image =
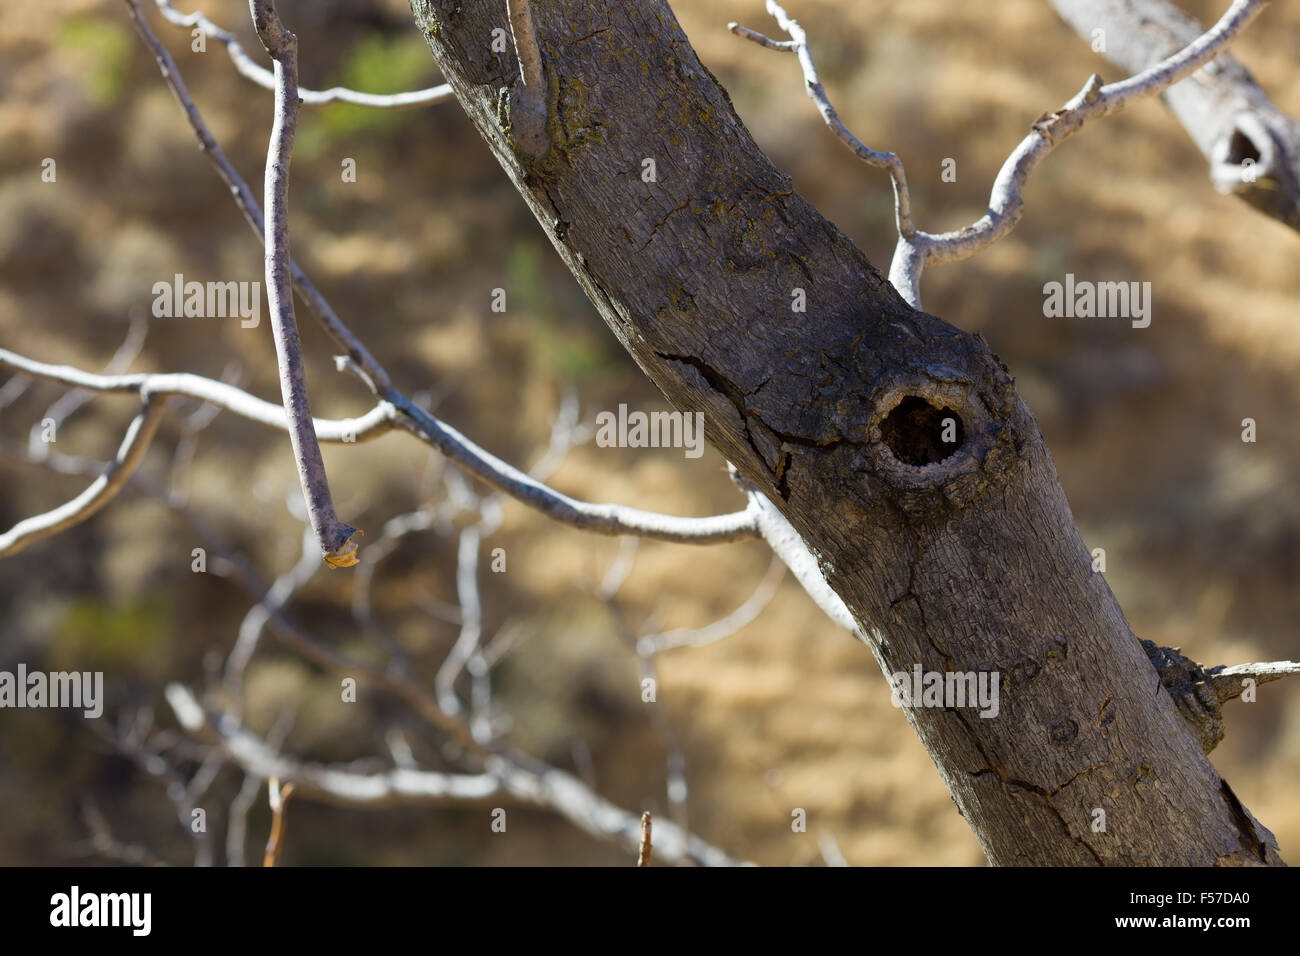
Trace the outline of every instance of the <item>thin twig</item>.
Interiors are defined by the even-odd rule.
[[[241,868],[246,865],[245,847],[247,828],[247,818],[261,788],[262,778],[246,773],[240,789],[231,802],[227,820],[226,847],[226,860],[228,867]]]
[[[782,7],[773,0],[767,0],[766,9],[791,38],[788,42],[775,41],[735,23],[729,25],[731,32],[773,49],[796,53],[804,74],[806,92],[813,101],[827,125],[844,144],[868,165],[888,170],[894,187],[896,218],[896,227],[901,237],[910,237],[915,230],[911,217],[910,195],[903,163],[895,153],[877,151],[870,148],[849,131],[830,102],[825,90],[821,83],[809,49],[806,34],[797,21],[790,17]]]
[[[272,868],[276,866],[282,849],[284,833],[286,804],[295,789],[292,781],[282,786],[277,778],[273,777],[268,780],[269,803],[272,813],[272,821],[264,857],[264,868]]]
[[[148,848],[135,844],[123,843],[114,836],[108,823],[91,796],[85,796],[81,803],[82,817],[91,835],[88,842],[91,850],[106,858],[134,866],[165,867],[170,865],[156,856]]]
[[[480,642],[482,635],[482,606],[477,580],[481,531],[476,524],[460,530],[457,563],[457,591],[461,614],[461,628],[458,638],[437,673],[434,683],[440,706],[444,712],[454,716],[460,715],[463,709],[455,692],[455,682],[470,660],[481,653]]]
[[[1023,189],[1030,174],[1055,147],[1078,131],[1087,120],[1109,115],[1139,99],[1155,96],[1192,74],[1219,55],[1262,10],[1267,0],[1235,0],[1216,25],[1183,49],[1141,73],[1108,86],[1094,73],[1077,95],[1056,112],[1040,116],[1029,133],[1005,161],[993,185],[987,213],[968,228],[936,235],[915,229],[911,221],[910,199],[901,162],[895,154],[870,150],[848,131],[827,99],[816,72],[805,33],[775,0],[767,0],[766,9],[792,38],[789,45],[733,25],[733,32],[768,47],[797,53],[804,75],[806,88],[831,130],[868,164],[889,169],[895,192],[896,222],[900,237],[890,269],[890,281],[907,302],[918,309],[921,304],[918,282],[927,263],[945,263],[966,259],[1009,234],[1024,214]]]
[[[641,822],[641,837],[636,866],[641,867],[647,867],[651,865],[652,847],[652,817],[649,811],[642,813]]]
[[[779,556],[774,554],[766,573],[750,597],[725,617],[699,628],[682,628],[640,636],[636,645],[638,653],[643,656],[651,656],[667,650],[685,646],[700,647],[725,639],[758,618],[770,603],[776,592],[786,570],[786,566]]]
[[[20,521],[6,532],[0,534],[0,557],[16,554],[35,541],[55,534],[87,519],[111,500],[121,489],[142,461],[160,422],[165,398],[149,396],[143,399],[140,410],[128,427],[117,453],[106,469],[80,495],[49,511]]]
[[[212,404],[254,422],[283,430],[289,429],[284,407],[253,396],[230,384],[187,373],[136,373],[109,375],[86,372],[71,366],[53,365],[36,361],[0,347],[0,367],[8,367],[37,378],[99,392],[137,394],[143,399],[150,397],[182,396]],[[391,405],[381,402],[362,417],[336,420],[313,418],[313,427],[318,441],[351,443],[371,440],[397,427],[397,413]]]
[[[262,599],[247,612],[240,625],[236,642],[227,658],[224,673],[224,687],[236,712],[242,707],[244,674],[260,641],[267,622],[290,601],[294,593],[311,579],[321,564],[314,552],[312,531],[308,528],[304,532],[301,557],[296,565],[277,579]]]
[[[448,83],[420,90],[385,95],[365,93],[338,86],[320,91],[302,88],[297,91],[300,103],[308,107],[318,107],[336,103],[342,103],[378,109],[393,110],[411,109],[440,103],[454,98],[454,92]],[[159,10],[166,19],[175,25],[196,28],[203,34],[223,44],[238,72],[255,83],[269,90],[275,90],[275,81],[273,73],[253,61],[235,36],[209,19],[201,10],[187,15],[177,11],[169,0],[156,0]]]
[[[523,804],[551,809],[590,835],[616,842],[632,852],[639,852],[641,837],[639,818],[600,797],[573,776],[549,765],[499,752],[486,759],[486,772],[472,775],[397,768],[375,774],[335,766],[309,763],[279,755],[229,715],[203,706],[187,688],[174,682],[166,687],[166,699],[185,731],[211,739],[247,773],[294,782],[296,795],[359,808],[388,806],[403,803],[452,805],[510,798]],[[661,822],[655,848],[660,858],[672,863],[689,862],[705,865],[734,865],[738,862],[714,846],[668,822]]]
[[[430,445],[480,479],[518,501],[560,523],[594,533],[610,535],[629,534],[677,543],[710,544],[758,537],[757,506],[753,501],[744,511],[708,517],[678,517],[612,504],[591,503],[568,497],[493,455],[394,391],[405,406],[401,410],[383,401],[361,418],[312,420],[319,441],[351,443],[371,440],[398,426]],[[48,365],[0,348],[0,367],[7,367],[29,376],[108,393],[134,394],[142,398],[178,395],[205,401],[263,425],[287,430],[287,419],[283,408],[255,397],[231,385],[188,373],[139,373],[105,376],[66,366]],[[88,513],[75,512],[77,519],[63,523],[40,538],[90,517]],[[0,535],[0,557],[13,553]],[[411,410],[419,415],[418,422],[412,417]]]
[[[310,521],[326,564],[332,568],[355,566],[357,545],[352,539],[358,529],[341,521],[335,512],[323,460],[313,426],[300,341],[294,313],[289,249],[288,184],[297,118],[297,39],[281,22],[273,0],[249,0],[255,28],[274,63],[275,83],[274,119],[267,153],[264,196],[265,217],[264,232],[266,290],[277,357],[283,403],[290,424],[289,434]]]
[[[219,146],[190,96],[173,58],[151,30],[140,11],[137,0],[124,0],[137,32],[152,52],[164,79],[182,109],[204,152],[209,158],[232,195],[236,205],[260,241],[265,241],[264,217],[257,199]],[[317,288],[291,258],[289,263],[296,290],[337,345],[344,350],[351,363],[348,367],[361,373],[362,380],[377,396],[384,393],[392,386],[387,373],[374,357],[340,319]]]

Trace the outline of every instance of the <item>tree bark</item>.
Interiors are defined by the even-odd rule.
[[[884,671],[997,672],[1001,677],[1000,714],[991,720],[957,707],[904,709],[992,864],[1281,864],[1274,839],[1236,799],[1181,718],[1075,528],[1047,448],[1007,369],[981,339],[910,307],[853,244],[791,188],[753,141],[718,82],[697,58],[665,1],[533,2],[532,17],[544,67],[542,88],[522,85],[515,54],[492,52],[493,29],[506,26],[506,3],[412,0],[413,12],[447,81],[569,267],[623,345],[678,410],[704,412],[709,440],[797,529]],[[960,419],[956,452],[940,444],[941,420]],[[527,137],[512,137],[511,114],[522,103],[529,118]],[[545,135],[532,123],[544,95]],[[806,312],[793,311],[798,289],[806,295]]]

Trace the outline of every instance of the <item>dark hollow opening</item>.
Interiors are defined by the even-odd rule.
[[[1234,129],[1229,142],[1228,156],[1226,161],[1231,164],[1240,165],[1244,160],[1249,159],[1257,163],[1261,159],[1261,154],[1255,143],[1240,129]]]
[[[884,442],[899,460],[912,466],[922,466],[942,461],[952,456],[961,445],[964,438],[964,426],[958,414],[949,407],[938,409],[919,396],[906,396],[894,407],[881,423],[881,431]]]

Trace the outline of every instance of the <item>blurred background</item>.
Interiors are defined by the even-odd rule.
[[[1090,125],[1043,164],[1027,189],[1028,213],[1010,238],[972,260],[926,272],[925,308],[983,336],[1012,369],[1045,435],[1086,542],[1107,551],[1107,577],[1138,634],[1211,665],[1299,657],[1300,469],[1300,235],[1211,190],[1203,158],[1157,101]],[[666,813],[666,741],[654,709],[668,718],[686,757],[691,829],[733,854],[765,864],[820,864],[827,834],[851,864],[981,865],[984,858],[868,654],[785,577],[763,615],[721,642],[660,654],[658,705],[641,703],[638,663],[593,587],[619,553],[619,541],[560,527],[511,502],[488,546],[507,550],[508,572],[481,574],[486,632],[519,623],[525,635],[496,669],[495,706],[510,717],[513,744],[585,778],[620,807]],[[425,393],[443,419],[521,467],[542,456],[562,395],[574,389],[585,422],[601,409],[668,407],[607,331],[455,102],[397,114],[337,106],[302,113],[290,193],[294,256],[408,394]],[[0,5],[0,344],[40,361],[100,370],[149,310],[159,279],[262,281],[262,250],[230,201],[117,0],[51,0]],[[936,232],[978,219],[997,168],[1037,116],[1066,102],[1091,72],[1119,77],[1040,0],[976,4],[951,0],[790,0],[786,9],[808,29],[824,84],[847,124],[870,146],[897,151],[907,165],[918,225]],[[89,521],[0,562],[0,666],[105,671],[105,731],[144,708],[170,726],[161,688],[170,679],[198,688],[230,649],[251,599],[228,577],[191,572],[194,530],[155,498],[128,490]],[[0,711],[0,864],[70,863],[103,859],[88,839],[87,802],[120,840],[182,865],[194,854],[161,782],[67,711]],[[883,270],[894,243],[888,177],[859,163],[820,123],[793,59],[730,36],[729,19],[776,35],[760,0],[680,0],[675,9],[690,39],[774,163]],[[492,835],[483,808],[350,811],[299,800],[291,805],[283,864],[626,864],[627,856],[544,811],[511,810],[508,835]],[[285,505],[298,486],[285,436],[225,414],[188,439],[182,427],[194,403],[175,402],[142,470],[174,486],[269,581],[298,563],[302,526]],[[338,683],[267,637],[247,671],[247,724],[261,734],[291,713],[284,750],[321,762],[383,757],[385,727],[403,725],[419,755],[436,762],[440,744],[395,698],[350,708],[337,704]],[[440,82],[402,0],[278,0],[285,23],[299,35],[303,85],[394,92]],[[633,629],[695,627],[729,614],[757,588],[769,564],[765,547],[751,542],[705,548],[644,542],[619,597]],[[1264,686],[1256,704],[1226,704],[1227,737],[1211,757],[1246,805],[1278,836],[1284,858],[1300,856],[1300,681]],[[742,507],[715,452],[690,461],[678,451],[601,449],[576,446],[551,481],[564,493],[691,516]],[[423,674],[432,676],[458,629],[429,611],[455,601],[456,537],[431,531],[406,537],[374,577],[374,612]],[[441,495],[428,449],[398,432],[372,443],[324,450],[341,517],[369,532]],[[259,197],[272,96],[237,75],[219,43],[202,52],[143,3],[218,139]],[[153,319],[132,370],[229,375],[260,397],[279,397],[266,310],[257,330],[228,319]],[[1283,109],[1300,114],[1300,8],[1272,4],[1233,49]],[[1153,323],[1043,318],[1043,283],[1078,278],[1152,282]],[[321,570],[292,599],[291,614],[333,646],[373,654],[350,616],[355,575]],[[0,527],[69,500],[87,481],[0,454]],[[100,459],[112,454],[137,403],[109,395],[80,408],[57,432],[57,451]],[[332,346],[299,308],[315,413],[357,415],[370,407],[360,384],[333,369]],[[19,449],[62,388],[37,382],[0,411],[0,434]],[[204,11],[263,59],[242,1],[206,0]],[[216,831],[241,779],[226,769],[204,800]],[[267,834],[265,799],[249,815],[249,856]],[[1209,24],[1223,5],[1198,0],[1181,6]],[[1244,417],[1257,420],[1258,443],[1241,442]],[[791,832],[792,809],[807,810],[807,833]],[[507,289],[507,311],[490,311],[492,289]],[[191,441],[193,453],[173,472],[173,449]],[[57,160],[57,182],[41,182],[44,158]],[[356,183],[341,181],[344,159],[356,159]],[[956,182],[939,179],[947,158],[956,159]]]

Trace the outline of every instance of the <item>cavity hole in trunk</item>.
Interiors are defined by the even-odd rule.
[[[964,425],[959,415],[950,407],[937,408],[920,396],[905,396],[885,417],[880,426],[883,441],[900,461],[918,467],[942,461],[952,456],[962,444],[964,437]]]

